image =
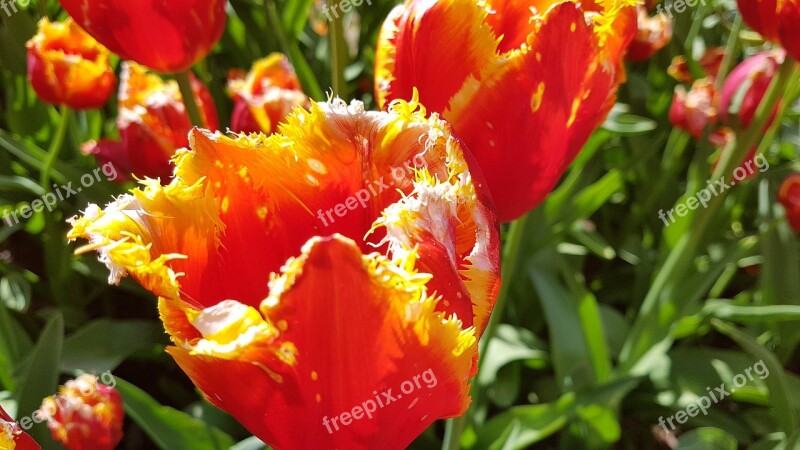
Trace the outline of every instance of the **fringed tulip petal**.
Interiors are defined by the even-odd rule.
[[[288,262],[281,275],[272,281],[272,293],[260,306],[264,315],[260,337],[248,344],[239,357],[198,351],[199,343],[185,342],[169,350],[179,364],[213,403],[229,412],[251,430],[261,430],[260,436],[276,448],[287,449],[327,448],[373,448],[402,449],[436,419],[462,414],[469,404],[467,382],[478,345],[472,330],[463,330],[460,324],[435,312],[435,300],[425,290],[425,280],[376,255],[363,255],[354,241],[335,235],[324,239],[314,238],[304,247],[301,256]],[[230,307],[233,320],[221,315],[210,320],[205,328],[228,327],[212,323],[243,319]],[[357,406],[352,421],[340,418],[342,413],[352,413]],[[249,385],[260,386],[255,391],[235,379],[247,379]],[[392,401],[377,393],[391,392]],[[308,301],[323,296],[325,301]]]
[[[358,101],[348,105],[336,100],[293,111],[278,134],[227,137],[203,130],[192,130],[189,149],[178,153],[174,180],[165,187],[152,180],[103,209],[91,205],[82,217],[73,219],[69,237],[89,239],[82,251],[95,249],[112,271],[112,282],[128,273],[160,297],[161,319],[176,346],[168,351],[212,402],[233,414],[254,433],[277,448],[402,448],[434,420],[463,413],[468,404],[468,380],[475,372],[477,344],[499,289],[499,237],[496,219],[479,175],[470,171],[460,141],[452,136],[449,125],[434,114],[429,118],[418,103],[394,102],[387,113],[366,112]],[[343,414],[387,389],[401,389],[416,379],[429,379],[430,386],[411,390],[391,409],[375,411],[373,418],[350,423]],[[246,396],[232,379],[252,380]]]

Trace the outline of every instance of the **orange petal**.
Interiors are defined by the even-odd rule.
[[[198,130],[191,133],[191,151],[181,152],[176,159],[176,177],[167,187],[151,181],[101,211],[96,205],[89,208],[83,217],[74,219],[70,239],[85,237],[91,241],[85,250],[96,249],[112,271],[112,283],[129,272],[155,294],[171,299],[183,299],[198,310],[231,298],[254,307],[269,293],[266,281],[312,237],[341,233],[357,241],[364,252],[379,250],[389,257],[403,257],[420,243],[418,236],[427,236],[431,248],[449,248],[452,252],[420,252],[420,267],[442,269],[433,273],[435,287],[444,298],[438,307],[471,325],[476,316],[481,327],[493,304],[499,283],[499,244],[496,220],[480,182],[474,183],[458,141],[451,136],[450,127],[435,115],[426,119],[416,105],[397,101],[388,113],[365,112],[361,104],[346,105],[339,101],[329,104],[313,104],[310,111],[297,109],[282,128],[283,134],[228,137]],[[378,221],[386,208],[405,197],[409,199],[393,210],[407,219],[414,235],[407,238],[403,231],[390,231]],[[453,210],[432,210],[434,202],[420,202],[420,198],[440,195],[460,206]]]

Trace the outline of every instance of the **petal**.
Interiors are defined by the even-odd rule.
[[[124,59],[132,60],[161,72],[178,72],[186,70],[206,55],[221,37],[226,24],[225,0],[174,0],[167,2],[152,0],[143,0],[132,2],[125,0],[62,0],[61,4],[72,17],[97,40]]]
[[[498,42],[489,26],[484,23],[488,12],[472,1],[452,0],[408,0],[404,5],[396,7],[389,15],[381,32],[376,59],[376,95],[379,105],[384,109],[393,99],[411,99],[414,88],[418,89],[426,107],[433,111],[442,112],[470,74],[475,73],[494,59]]]
[[[339,100],[330,104],[313,104],[310,111],[298,109],[289,117],[280,134],[227,137],[205,131],[192,131],[189,150],[176,156],[176,177],[164,188],[153,180],[104,209],[92,205],[80,219],[74,219],[70,239],[85,237],[91,242],[81,250],[97,250],[112,272],[112,283],[129,272],[155,294],[172,299],[182,299],[199,309],[232,299],[254,307],[268,295],[266,280],[301,249],[309,238],[341,233],[357,241],[364,252],[375,250],[402,257],[419,244],[419,235],[434,240],[424,247],[453,249],[449,252],[420,252],[422,267],[443,268],[432,275],[442,281],[431,289],[445,297],[439,308],[472,325],[476,307],[483,322],[494,302],[499,282],[499,243],[497,224],[479,176],[474,183],[459,142],[451,136],[450,127],[435,115],[427,119],[417,105],[397,101],[388,113],[365,112],[359,102],[348,106]],[[415,221],[411,238],[375,225],[385,209],[406,196],[418,205],[401,215]],[[419,205],[421,197],[446,194],[460,205],[455,211],[431,211]],[[445,227],[449,233],[439,232],[438,227]]]
[[[286,449],[328,448],[373,448],[402,449],[435,420],[463,413],[468,405],[468,379],[478,344],[471,330],[462,330],[459,321],[446,319],[434,310],[436,300],[428,295],[419,277],[377,255],[363,255],[355,241],[336,235],[325,239],[313,238],[304,248],[301,256],[285,265],[281,276],[271,281],[272,291],[261,307],[267,323],[277,331],[266,341],[254,341],[253,347],[272,346],[272,356],[229,358],[224,355],[199,354],[191,342],[170,348],[169,352],[211,402],[232,414],[252,432],[274,447]],[[348,413],[360,418],[349,423],[342,413]],[[363,409],[372,409],[368,417]]]
[[[795,60],[800,61],[800,33],[798,33],[797,26],[800,21],[800,1],[796,0],[783,0],[780,4],[778,13],[778,35],[780,40],[780,44],[784,47],[789,55]]]
[[[601,60],[598,40],[593,27],[585,22],[583,12],[574,3],[563,3],[551,9],[539,32],[531,37],[530,50],[518,53],[509,59],[500,59],[484,70],[479,80],[473,78],[462,88],[445,115],[480,163],[502,221],[513,220],[539,203],[554,186],[595,128],[601,124],[613,104],[616,90],[614,69]],[[562,64],[564,60],[572,61],[569,65]]]

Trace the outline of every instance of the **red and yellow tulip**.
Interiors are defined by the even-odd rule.
[[[111,161],[121,174],[127,172],[140,177],[160,178],[165,181],[171,176],[174,167],[170,163],[172,157],[178,149],[186,147],[189,143],[188,134],[192,126],[177,83],[173,80],[166,82],[156,75],[147,72],[144,67],[134,63],[124,62],[122,72],[119,97],[119,115],[117,121],[121,141],[104,140],[89,143],[83,146],[83,151],[96,157],[100,165]],[[212,98],[204,84],[192,76],[192,87],[204,122],[208,128],[215,129],[219,127],[216,109]]]
[[[5,450],[41,450],[40,446],[26,433],[19,426],[6,412],[1,406],[0,409],[0,449]]]
[[[738,0],[739,9],[746,23],[765,38],[782,46],[793,59],[800,60],[800,34],[796,28],[800,22],[800,0]]]
[[[627,58],[632,61],[646,61],[663,48],[671,41],[673,32],[671,20],[664,14],[657,14],[651,17],[646,7],[642,5],[637,6],[638,20],[638,29],[636,34],[628,49]]]
[[[101,384],[95,375],[84,374],[60,387],[58,395],[49,397],[44,400],[40,410],[47,416],[48,426],[54,439],[70,450],[113,450],[123,437],[122,429],[124,418],[124,411],[120,395],[114,388]]]
[[[429,109],[443,114],[476,158],[485,176],[502,221],[511,221],[534,207],[550,192],[593,131],[603,122],[614,103],[617,86],[625,77],[621,64],[626,48],[637,31],[635,0],[591,0],[579,2],[556,0],[537,0],[514,2],[462,0],[408,0],[391,12],[383,27],[376,52],[376,97],[383,108],[394,99],[409,99],[417,88],[421,102]]]
[[[713,82],[708,77],[694,82],[688,93],[684,86],[676,87],[669,115],[670,122],[677,128],[685,131],[696,138],[700,138],[706,130],[716,125],[719,118],[718,107],[718,94]]]
[[[90,240],[81,251],[96,250],[110,269],[112,283],[129,274],[159,297],[161,318],[175,345],[167,350],[211,402],[228,412],[264,441],[278,449],[343,448],[402,449],[435,420],[464,413],[469,403],[468,379],[474,374],[478,339],[486,324],[499,288],[499,238],[496,218],[481,181],[469,169],[461,142],[451,134],[451,127],[435,113],[428,118],[422,106],[396,101],[384,112],[366,112],[358,101],[348,105],[338,99],[326,104],[312,103],[309,110],[296,108],[278,133],[233,136],[193,129],[189,148],[176,155],[176,175],[166,187],[151,180],[103,209],[92,204],[73,224],[69,237]],[[394,401],[345,425],[343,414],[392,388]],[[405,382],[423,373],[434,375],[437,386],[397,396]]]
[[[171,73],[184,71],[206,56],[221,37],[226,23],[225,0],[139,0],[133,2],[129,0],[59,0],[62,6],[78,24],[101,43],[124,59],[135,61],[159,72]]]
[[[285,55],[276,53],[256,62],[247,74],[241,71],[233,71],[229,77],[228,88],[230,94],[234,101],[234,109],[232,115],[230,129],[235,132],[262,132],[269,134],[276,132],[279,125],[291,111],[295,107],[299,106],[306,107],[309,102],[291,65]]]
[[[39,28],[37,33],[27,44],[28,77],[37,95],[45,102],[56,105],[65,105],[75,109],[99,108],[107,101],[116,84],[116,77],[109,63],[109,51],[92,38],[70,19],[63,22],[51,22],[46,18],[42,18],[38,24]]]

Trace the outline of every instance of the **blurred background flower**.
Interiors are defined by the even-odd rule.
[[[228,79],[228,90],[234,102],[230,129],[235,132],[262,132],[268,134],[276,132],[279,125],[295,107],[307,107],[309,103],[296,76],[293,68],[285,55],[277,53],[255,62],[249,73],[236,70],[230,72]]]
[[[70,450],[113,450],[122,439],[122,428],[124,417],[124,412],[121,397],[115,389],[100,383],[96,375],[84,374],[73,380],[68,381],[59,388],[58,395],[46,398],[40,409],[47,417],[48,426],[54,439]]]

